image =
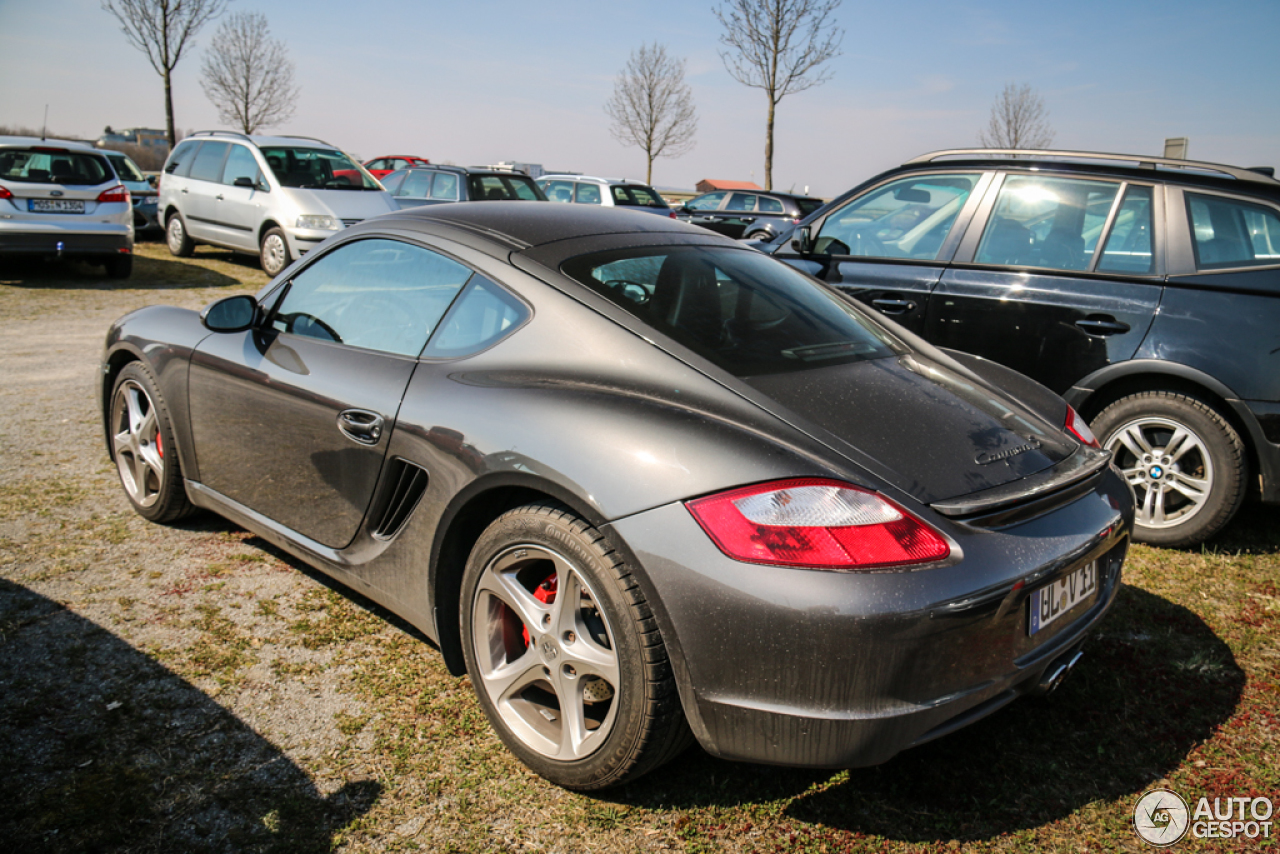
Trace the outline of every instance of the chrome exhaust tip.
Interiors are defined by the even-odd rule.
[[[1047,696],[1056,690],[1083,657],[1083,651],[1076,650],[1062,656],[1047,667],[1031,692],[1035,696]]]

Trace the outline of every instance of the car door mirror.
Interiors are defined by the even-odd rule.
[[[205,308],[201,315],[202,324],[211,331],[228,333],[243,331],[254,326],[260,318],[260,309],[255,297],[248,295],[237,295],[218,300]]]
[[[251,188],[255,187],[255,181],[251,178],[246,176],[236,177],[233,183],[234,186]]]
[[[812,235],[810,226],[806,225],[800,227],[791,242],[791,247],[801,255],[806,255],[812,253]]]

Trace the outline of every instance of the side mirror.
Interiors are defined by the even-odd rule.
[[[256,186],[255,182],[251,177],[245,176],[240,176],[234,180],[233,185],[239,187],[245,187],[252,188]]]
[[[207,306],[201,313],[201,320],[204,326],[211,331],[227,333],[244,331],[254,326],[260,317],[260,309],[255,297],[248,295],[238,295],[221,299]]]
[[[792,239],[791,246],[795,251],[802,255],[806,255],[812,253],[812,240],[811,227],[807,225],[799,227],[796,237]]]

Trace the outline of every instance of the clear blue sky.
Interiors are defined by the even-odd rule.
[[[1280,165],[1280,109],[1274,99],[1280,75],[1280,3],[1275,0],[1082,0],[1067,2],[920,0],[884,4],[845,0],[837,18],[845,33],[842,55],[830,63],[831,82],[784,100],[779,109],[774,185],[830,196],[916,154],[939,148],[974,146],[997,94],[1007,82],[1028,83],[1044,98],[1059,148],[1160,154],[1166,137],[1188,136],[1191,158],[1242,165]],[[763,181],[765,97],[731,79],[718,54],[719,25],[707,0],[565,0],[561,2],[402,0],[339,3],[322,0],[232,0],[230,10],[262,12],[291,53],[301,94],[295,118],[273,131],[320,137],[361,157],[403,152],[464,165],[516,160],[591,174],[644,177],[644,156],[612,139],[603,107],[631,49],[657,41],[688,62],[687,76],[700,114],[696,149],[681,158],[656,161],[654,184],[691,187],[701,177]],[[162,81],[96,0],[0,0],[0,123],[39,126],[47,103],[51,130],[93,138],[107,125],[164,128]],[[182,129],[219,128],[216,112],[199,87],[202,54],[217,27],[209,24],[175,70],[175,120]]]

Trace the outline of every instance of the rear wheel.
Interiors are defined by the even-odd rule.
[[[552,782],[570,789],[593,790],[629,782],[674,757],[692,741],[676,692],[670,664],[654,618],[627,565],[596,529],[556,504],[534,504],[514,509],[495,520],[478,539],[464,573],[460,616],[467,667],[482,707],[504,743],[527,766]]]
[[[178,257],[189,257],[194,252],[194,243],[187,234],[184,221],[180,213],[175,213],[170,216],[166,226],[166,241],[171,254]]]
[[[124,491],[138,513],[149,520],[162,523],[175,521],[189,514],[193,508],[186,495],[178,459],[177,448],[167,408],[149,369],[139,362],[133,362],[120,371],[113,389],[108,424],[112,452]]]
[[[1170,392],[1147,392],[1124,397],[1104,409],[1091,426],[1103,446],[1114,453],[1115,460],[1135,494],[1137,509],[1134,539],[1156,545],[1181,547],[1196,545],[1221,530],[1236,513],[1244,499],[1247,470],[1246,455],[1239,434],[1218,412],[1196,398]]]
[[[283,232],[278,228],[272,228],[265,233],[260,244],[260,262],[262,268],[267,275],[273,277],[281,272],[292,261],[286,239]]]

